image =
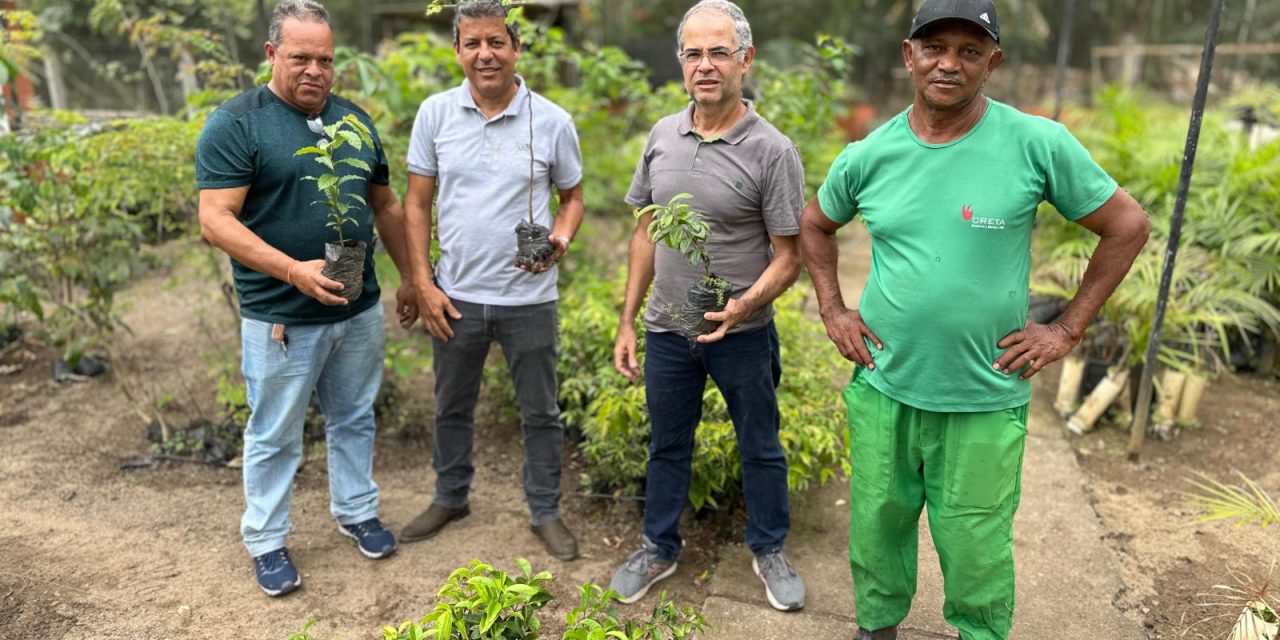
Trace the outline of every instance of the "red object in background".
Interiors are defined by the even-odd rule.
[[[843,116],[836,116],[836,122],[844,132],[848,141],[858,141],[863,139],[873,130],[876,117],[876,109],[872,104],[864,102],[852,104]]]
[[[34,86],[30,79],[20,73],[12,83],[6,83],[3,88],[3,94],[7,106],[14,102],[13,90],[16,85],[17,97],[16,95],[18,109],[23,112],[29,110],[35,94]],[[3,4],[6,9],[13,10],[18,9],[16,0],[5,0]],[[11,113],[12,107],[6,106],[6,111]]]

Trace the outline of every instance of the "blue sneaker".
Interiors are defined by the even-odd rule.
[[[340,524],[339,529],[342,534],[355,540],[360,551],[364,556],[370,559],[379,559],[391,555],[396,550],[396,543],[394,535],[383,527],[377,517],[357,523],[348,525]]]
[[[287,549],[281,548],[253,558],[255,572],[259,585],[268,596],[273,597],[284,595],[298,588],[301,584],[301,578],[289,557]]]

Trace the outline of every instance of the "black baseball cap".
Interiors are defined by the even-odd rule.
[[[911,27],[910,38],[915,39],[921,32],[938,23],[949,20],[961,20],[970,22],[984,29],[995,41],[999,44],[999,29],[995,6],[993,0],[926,0],[916,14]]]

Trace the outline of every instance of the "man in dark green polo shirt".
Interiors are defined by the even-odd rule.
[[[920,9],[901,51],[916,88],[912,106],[837,157],[827,179],[801,216],[801,243],[827,332],[842,354],[858,365],[844,396],[847,404],[852,468],[850,550],[860,640],[894,639],[915,593],[917,522],[925,503],[944,578],[944,616],[966,640],[1006,639],[1012,624],[1014,589],[1011,524],[1018,502],[1031,376],[1069,352],[1124,276],[1147,239],[1149,223],[1141,207],[1092,161],[1085,149],[1058,123],[1024,114],[983,96],[983,84],[1001,60],[997,17],[991,0],[928,0]],[[1045,326],[1027,320],[1031,233],[1040,201],[1102,237],[1077,294],[1059,318]],[[837,277],[835,231],[860,213],[872,238],[872,269],[858,309],[846,308]]]
[[[275,9],[265,50],[273,69],[270,83],[234,97],[210,115],[197,147],[197,182],[200,190],[199,215],[203,237],[231,256],[242,319],[243,370],[251,413],[245,433],[243,477],[247,506],[240,528],[261,588],[271,597],[295,590],[302,581],[285,548],[294,474],[301,459],[303,420],[314,391],[326,420],[331,508],[341,534],[355,539],[361,554],[379,559],[395,551],[395,538],[378,521],[378,488],[372,478],[375,400],[381,380],[384,351],[383,315],[371,252],[366,257],[362,295],[350,302],[335,294],[343,285],[322,275],[324,243],[337,240],[313,182],[302,180],[323,170],[311,157],[294,157],[297,149],[314,145],[324,133],[323,126],[353,114],[373,132],[373,122],[359,106],[330,94],[333,78],[333,44],[326,10],[313,0],[282,0]],[[357,224],[345,234],[372,247],[375,224],[403,279],[399,293],[401,323],[417,318],[403,243],[403,215],[397,198],[388,185],[388,163],[374,131],[374,145],[340,150],[368,168],[342,167],[363,179],[344,183],[343,190],[368,202],[349,211]]]

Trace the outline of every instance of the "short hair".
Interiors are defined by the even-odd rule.
[[[508,7],[499,0],[459,0],[456,6],[452,24],[453,34],[453,41],[455,45],[460,44],[460,20],[465,19],[499,18],[503,20],[508,34],[512,41],[518,45],[519,37],[514,24],[507,21],[509,12]]]
[[[303,21],[329,24],[329,15],[324,6],[315,0],[280,0],[273,11],[268,33],[268,41],[276,47],[280,47],[282,36],[282,25],[285,20],[291,18]]]
[[[687,22],[694,14],[705,11],[712,11],[730,18],[734,25],[735,44],[743,49],[752,46],[753,42],[750,24],[741,8],[729,0],[701,0],[686,12],[679,25],[677,32],[677,52],[683,48],[683,35]],[[740,56],[746,56],[744,51]]]

